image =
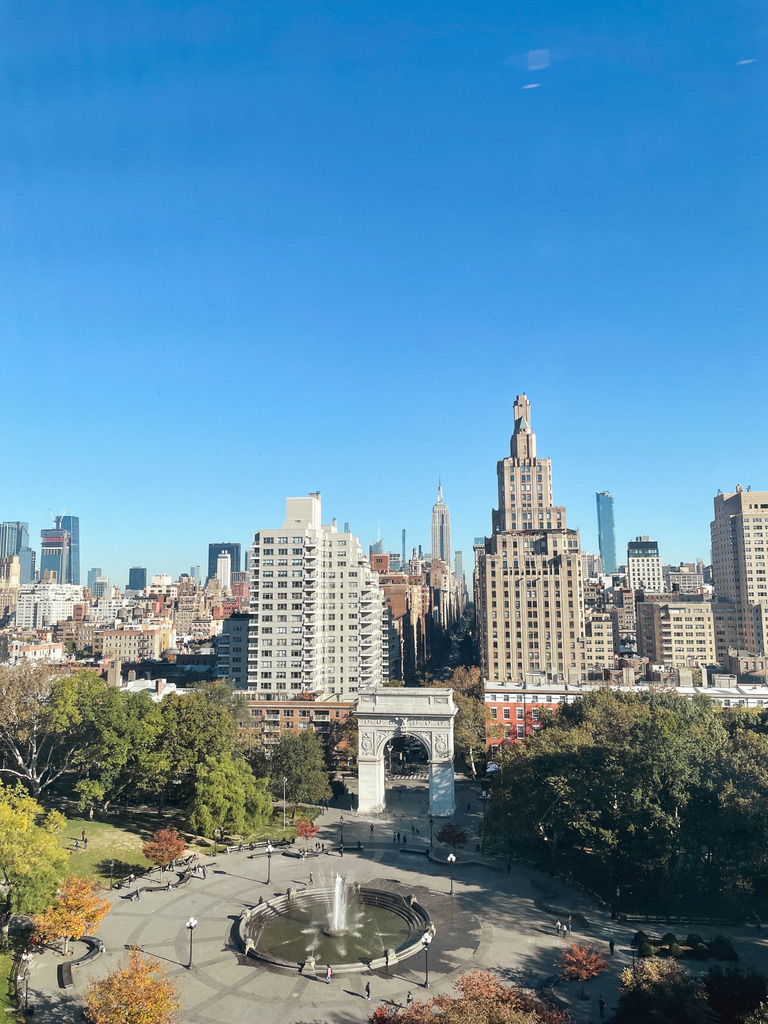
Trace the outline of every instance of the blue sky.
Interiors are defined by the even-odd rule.
[[[122,584],[132,563],[176,573],[205,560],[209,540],[248,540],[254,529],[282,523],[285,495],[322,490],[325,518],[347,519],[366,544],[381,533],[396,550],[402,527],[426,548],[438,473],[467,564],[473,536],[487,532],[496,495],[495,461],[507,453],[515,393],[528,392],[541,454],[553,458],[555,494],[588,550],[596,549],[595,489],[615,494],[618,547],[641,531],[659,540],[665,561],[708,557],[712,495],[740,483],[768,489],[766,402],[768,17],[760,2],[442,2],[126,2],[6,0],[0,4],[0,326],[4,369],[0,519],[27,519],[37,539],[50,505],[81,516],[83,570],[97,564]]]

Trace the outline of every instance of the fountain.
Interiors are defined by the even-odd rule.
[[[335,876],[330,903],[328,924],[323,929],[323,933],[330,937],[338,937],[346,934],[347,930],[348,893],[346,880],[338,872]]]
[[[379,967],[387,967],[420,951],[422,934],[427,930],[435,931],[428,914],[410,895],[406,900],[399,894],[348,883],[348,879],[337,873],[321,885],[272,899],[247,911],[241,916],[238,928],[239,946],[246,955],[286,969],[313,972],[315,963],[331,964],[336,972],[362,971]]]

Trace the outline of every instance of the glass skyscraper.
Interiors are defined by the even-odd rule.
[[[56,526],[69,532],[70,540],[67,567],[67,577],[66,582],[73,584],[80,585],[80,563],[79,540],[79,517],[63,515],[56,519]]]
[[[596,492],[597,517],[599,549],[603,572],[609,575],[615,572],[617,567],[616,558],[615,524],[614,517],[614,497],[608,492]]]
[[[241,560],[241,544],[232,542],[209,543],[208,573],[207,580],[215,577],[217,573],[217,560],[220,553],[227,552],[230,554],[232,572],[240,572]]]
[[[134,591],[145,590],[147,583],[147,568],[134,566],[129,569],[129,576],[128,589]]]
[[[22,548],[28,547],[29,541],[28,522],[0,522],[0,559],[20,554]]]

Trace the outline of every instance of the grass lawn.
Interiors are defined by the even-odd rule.
[[[88,820],[87,815],[69,814],[66,819],[66,825],[60,835],[60,845],[70,852],[70,872],[80,877],[96,879],[108,885],[110,878],[110,862],[114,861],[112,876],[115,881],[131,873],[140,874],[151,866],[142,853],[142,844],[159,828],[173,824],[187,840],[188,850],[210,855],[213,851],[213,842],[193,835],[185,830],[179,821],[170,816],[161,819],[152,812],[137,812],[133,814],[120,812],[110,816],[108,821]],[[276,815],[272,826],[260,826],[244,840],[282,839],[284,835],[290,839],[295,835],[295,827],[288,824],[284,834],[282,828],[282,813]],[[87,837],[87,850],[83,845],[81,836],[84,829]],[[80,850],[75,849],[75,841],[80,842]]]
[[[8,953],[0,953],[0,1014],[3,1020],[15,1022],[19,1019],[15,1012],[6,1012],[7,1009],[13,1007],[10,996],[10,975],[13,964],[12,956]]]

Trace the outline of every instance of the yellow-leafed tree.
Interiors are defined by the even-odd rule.
[[[69,942],[71,938],[78,939],[95,930],[109,911],[110,907],[109,901],[101,897],[99,883],[72,876],[65,880],[57,894],[57,902],[33,918],[35,930],[42,941],[54,941],[63,938],[63,955],[67,956],[69,952]]]
[[[90,1024],[175,1024],[180,1006],[177,986],[167,978],[164,970],[157,961],[145,957],[138,951],[129,951],[129,965],[120,964],[115,972],[91,985],[86,996],[86,1017]]]

